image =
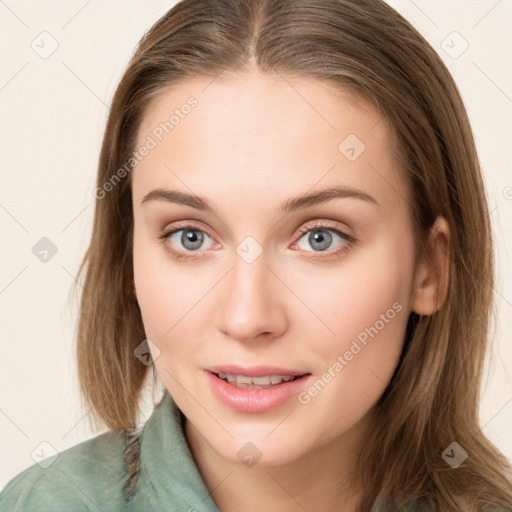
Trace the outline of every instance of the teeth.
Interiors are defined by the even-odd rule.
[[[295,376],[289,375],[272,375],[257,377],[251,377],[249,376],[232,374],[220,372],[218,376],[229,383],[239,388],[265,389],[279,384],[293,380]]]
[[[254,377],[252,378],[252,382],[253,384],[262,385],[267,385],[271,384],[271,377],[269,376],[265,376],[261,377]]]
[[[252,378],[247,376],[240,375],[236,375],[238,376],[235,376],[237,384],[251,384],[252,382]]]

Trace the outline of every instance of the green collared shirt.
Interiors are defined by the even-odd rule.
[[[210,495],[194,461],[183,431],[181,413],[167,390],[145,425],[140,440],[140,462],[138,478],[130,500],[125,499],[125,489],[128,478],[124,457],[126,439],[122,433],[109,431],[61,452],[53,462],[44,469],[46,464],[42,461],[26,469],[11,480],[0,494],[0,512],[106,512],[117,511],[140,512],[160,511],[171,512],[220,512]],[[410,512],[429,512],[429,508],[413,507]]]
[[[77,512],[141,511],[220,512],[210,495],[193,459],[182,429],[180,412],[167,390],[162,399],[146,423],[140,439],[140,462],[138,478],[131,500],[127,501],[124,493],[128,475],[124,459],[125,438],[122,433],[111,431],[104,433],[59,453],[56,459],[44,470],[44,460],[28,468],[12,479],[0,494],[0,512]]]

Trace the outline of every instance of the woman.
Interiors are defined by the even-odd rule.
[[[408,510],[512,510],[511,470],[505,457],[485,438],[478,423],[478,397],[492,297],[493,252],[486,197],[470,125],[454,81],[434,50],[397,12],[379,0],[237,0],[221,1],[183,0],[162,17],[142,39],[115,93],[106,127],[97,178],[95,219],[91,243],[78,274],[84,276],[78,340],[79,377],[84,398],[110,431],[62,453],[46,470],[36,465],[17,476],[0,495],[0,510],[241,510],[389,511]],[[151,364],[164,385],[165,395],[142,431],[136,428],[139,398]]]

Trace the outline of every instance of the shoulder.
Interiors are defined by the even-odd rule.
[[[0,512],[27,512],[36,511],[41,512],[50,511],[55,512],[67,510],[80,511],[99,511],[118,510],[123,501],[123,490],[126,480],[126,472],[124,464],[124,435],[120,432],[108,431],[61,452],[54,459],[48,458],[27,468],[12,479],[0,493]]]

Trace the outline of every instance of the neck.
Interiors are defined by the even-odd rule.
[[[267,466],[257,465],[248,467],[240,463],[227,459],[217,452],[188,420],[185,420],[184,431],[193,456],[200,473],[214,501],[222,512],[259,512],[263,510],[277,510],[284,512],[311,510],[318,512],[355,512],[362,495],[362,491],[359,485],[351,479],[365,430],[361,424],[357,424],[357,430],[286,464]]]

